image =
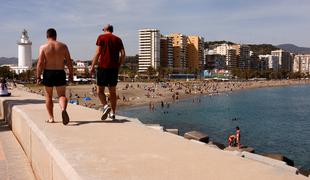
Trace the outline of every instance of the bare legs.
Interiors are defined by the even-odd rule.
[[[110,95],[110,99],[112,111],[113,115],[114,113],[115,115],[117,102],[116,93],[116,86],[112,86],[114,87],[108,87]],[[106,97],[105,92],[104,94],[105,88],[104,86],[98,86],[97,91],[99,99],[102,105],[105,106],[107,104]]]
[[[49,118],[48,122],[54,122],[53,107],[53,103],[52,99],[53,95],[53,87],[49,87],[45,86],[45,91],[46,107],[48,112]],[[57,94],[59,98],[59,104],[61,108],[62,111],[66,110],[67,106],[67,99],[65,95],[65,86],[60,86],[56,87]]]

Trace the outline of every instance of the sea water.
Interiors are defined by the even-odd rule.
[[[215,96],[197,96],[174,102],[170,102],[169,107],[162,108],[160,103],[155,105],[155,111],[151,111],[148,106],[121,109],[119,114],[131,117],[136,117],[144,123],[154,123],[159,124],[167,128],[178,128],[181,135],[189,131],[195,130],[203,132],[209,135],[210,139],[227,145],[227,140],[228,136],[235,133],[235,127],[239,126],[241,130],[241,144],[255,148],[256,153],[279,153],[284,155],[293,160],[296,167],[310,169],[310,85],[298,86],[256,89],[250,90],[242,90],[230,93],[225,93]]]

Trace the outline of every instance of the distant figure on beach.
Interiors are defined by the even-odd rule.
[[[118,74],[120,66],[124,63],[125,59],[125,52],[123,44],[121,39],[113,34],[113,26],[109,24],[103,27],[104,34],[98,36],[96,44],[97,46],[95,54],[93,58],[91,67],[90,74],[93,75],[95,70],[95,66],[99,60],[99,64],[97,68],[97,91],[99,99],[103,107],[103,114],[101,118],[103,120],[107,119],[112,107],[112,112],[110,115],[111,120],[115,120],[116,107],[117,103],[116,92],[116,88],[118,80]],[[108,87],[110,95],[111,107],[108,104],[106,100],[106,96],[104,92],[106,87]]]
[[[1,83],[0,86],[1,86],[0,89],[0,96],[3,96],[1,97],[6,96],[11,96],[11,94],[12,93],[8,92],[8,89],[7,84],[5,78],[1,77],[0,82]]]
[[[37,65],[37,84],[41,84],[41,75],[43,71],[43,80],[42,82],[45,87],[46,106],[49,116],[47,122],[52,123],[54,122],[53,107],[53,103],[52,99],[53,95],[53,88],[55,85],[59,101],[62,112],[62,120],[64,125],[67,125],[69,122],[69,118],[68,114],[66,110],[67,106],[66,89],[66,74],[64,70],[66,64],[68,68],[69,72],[69,81],[73,81],[73,69],[72,62],[68,48],[64,43],[57,41],[57,34],[55,29],[51,28],[47,30],[46,36],[47,38],[47,43],[41,46],[39,51],[39,55]]]
[[[238,125],[236,128],[236,142],[239,149],[240,149],[240,129]]]

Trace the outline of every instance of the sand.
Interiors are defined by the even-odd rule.
[[[192,97],[199,95],[204,95],[213,96],[225,93],[230,93],[234,91],[257,88],[287,86],[309,84],[310,80],[271,80],[269,81],[247,81],[225,82],[199,81],[178,81],[162,83],[140,82],[119,82],[117,88],[118,102],[118,106],[123,108],[128,107],[144,105],[157,104],[162,102],[166,104],[177,100]],[[72,100],[78,100],[79,104],[85,106],[97,109],[100,108],[100,104],[95,92],[95,84],[88,84],[86,85],[71,85],[67,87],[67,97]],[[27,91],[44,95],[44,86],[28,86]],[[92,100],[83,100],[84,97],[90,97]],[[56,92],[54,92],[54,97],[57,98]],[[106,89],[106,93],[108,94],[108,89]]]

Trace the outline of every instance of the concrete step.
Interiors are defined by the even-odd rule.
[[[5,122],[0,122],[0,179],[7,180],[34,180],[35,178],[30,164],[22,148]]]

